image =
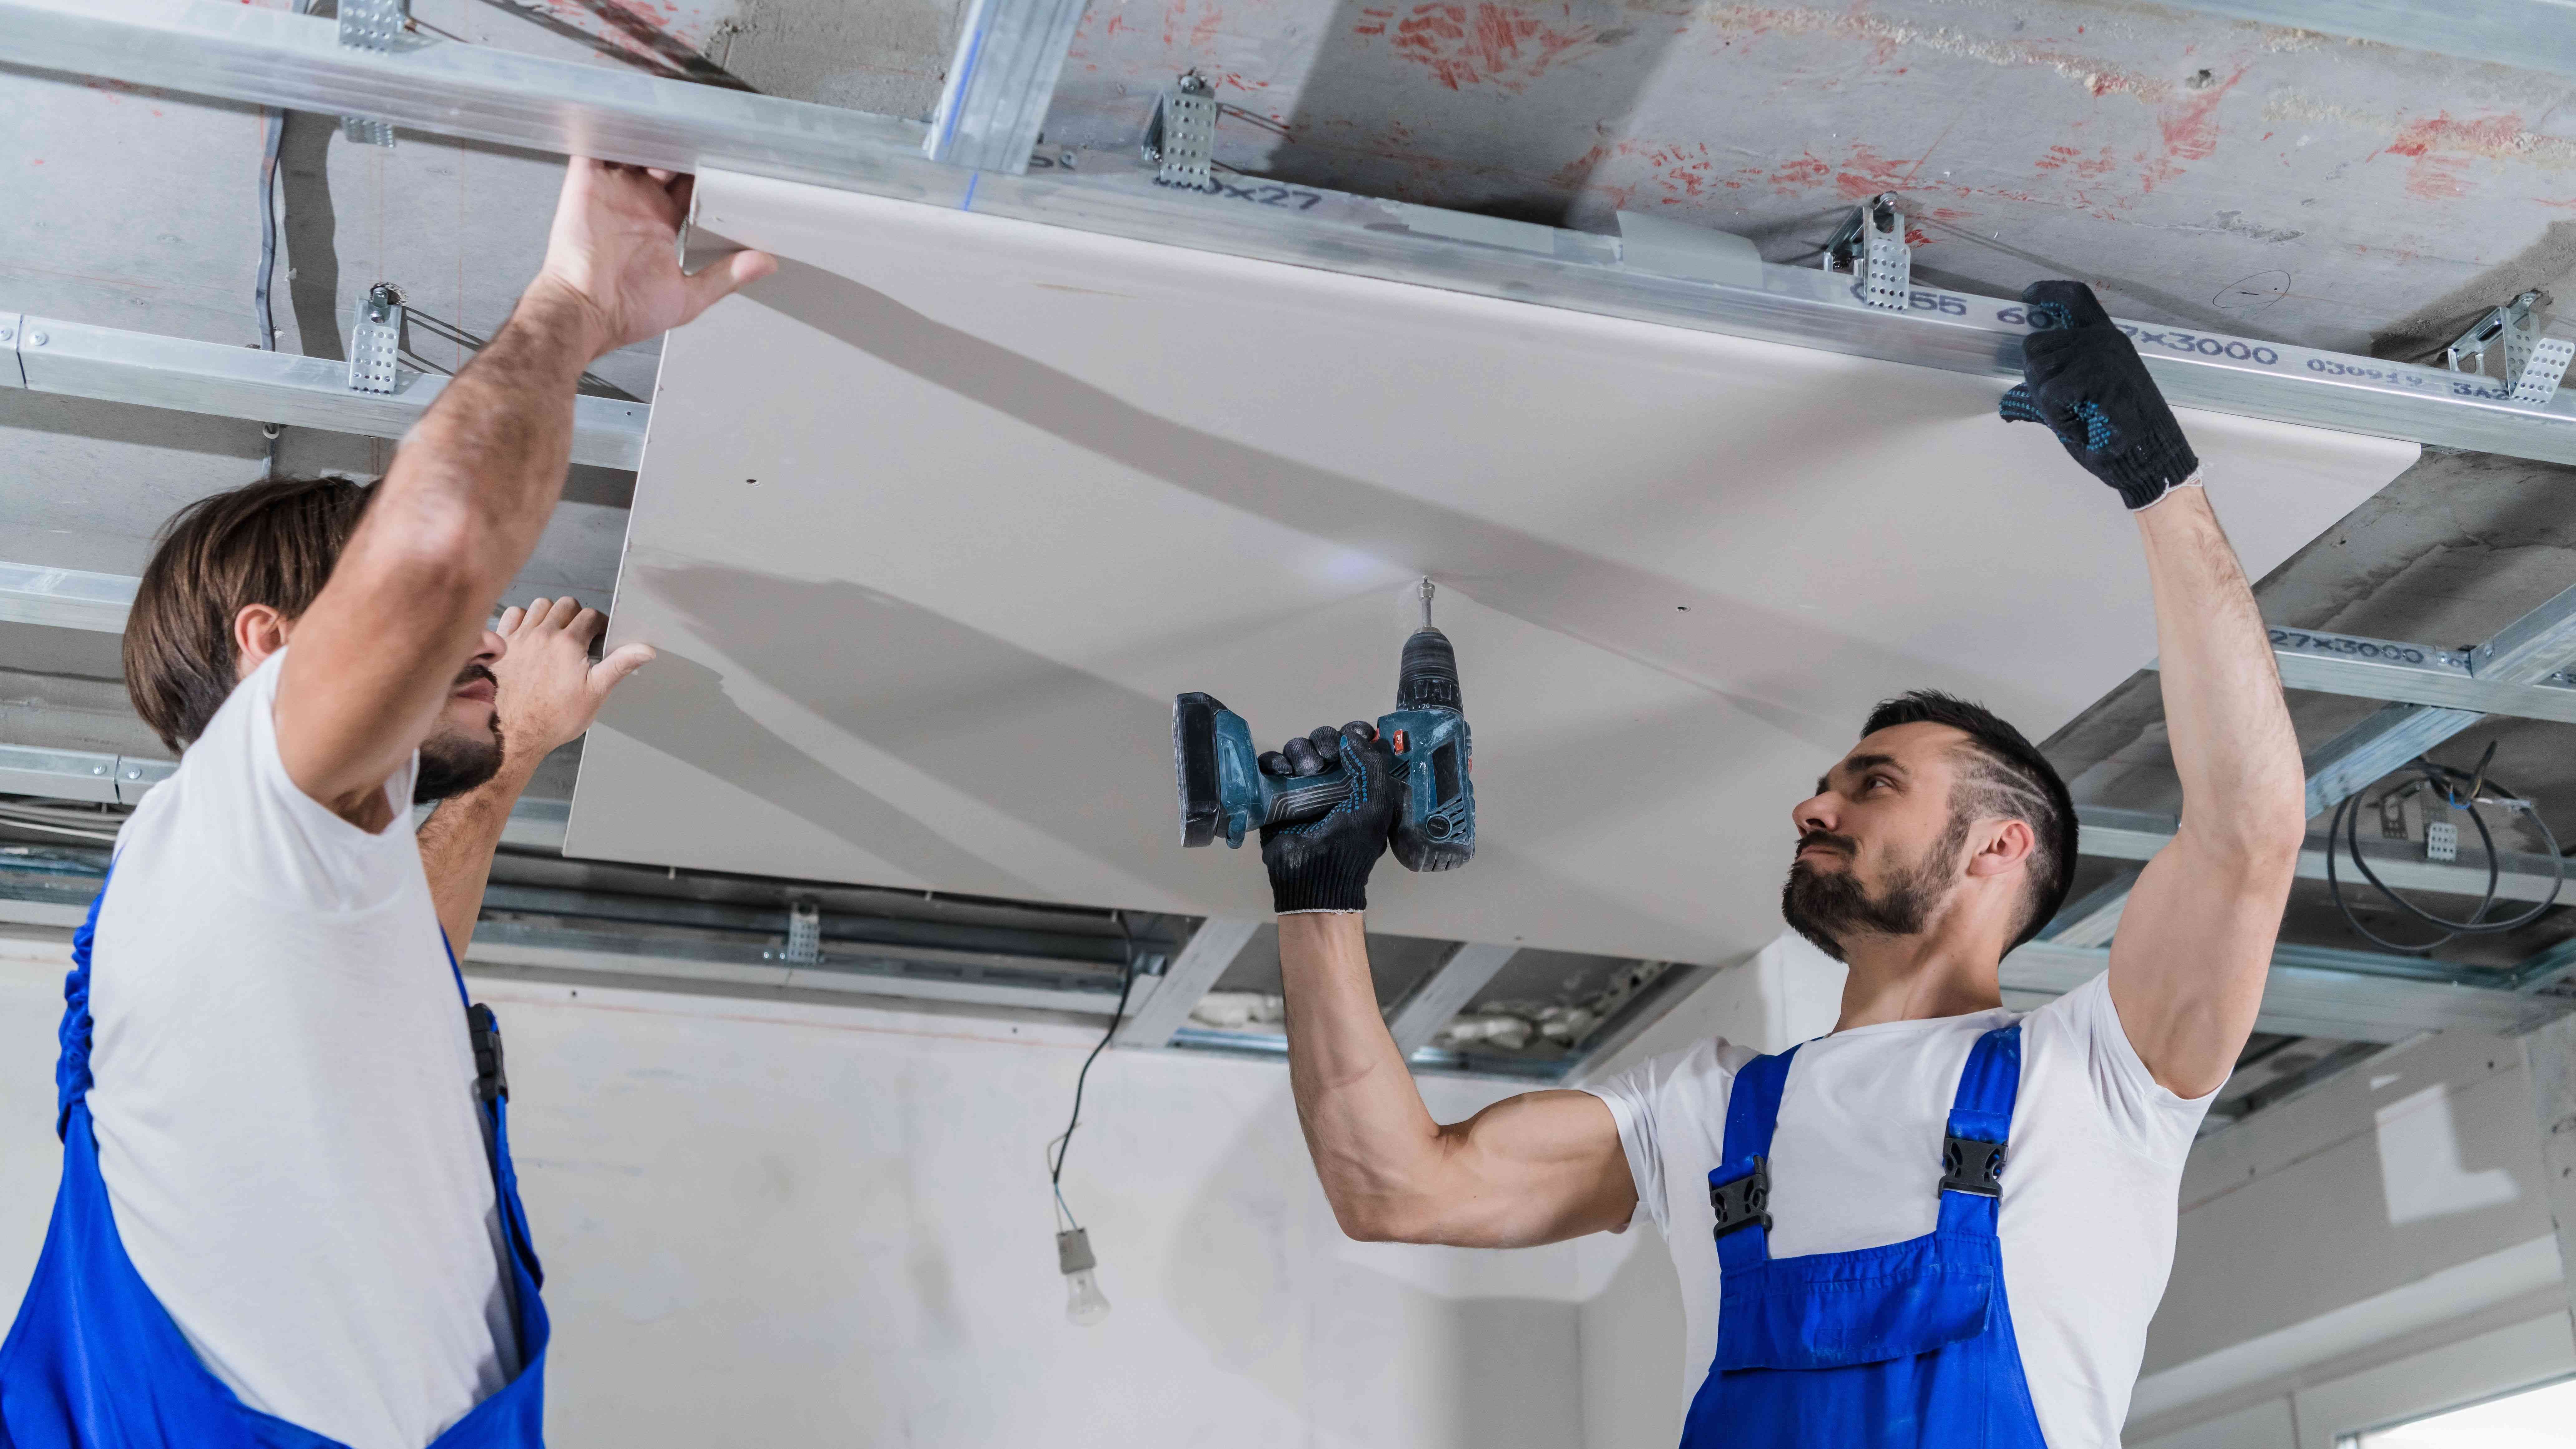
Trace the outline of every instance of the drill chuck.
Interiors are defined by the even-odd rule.
[[[1398,710],[1442,710],[1464,714],[1455,649],[1442,631],[1427,625],[1409,636],[1401,652],[1396,700]]]

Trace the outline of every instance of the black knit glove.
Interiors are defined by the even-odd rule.
[[[1354,765],[1352,794],[1322,819],[1291,826],[1265,826],[1260,833],[1262,855],[1272,883],[1278,913],[1362,911],[1366,908],[1365,887],[1372,866],[1387,849],[1396,806],[1396,760],[1370,723],[1354,721],[1337,732],[1326,726],[1259,758],[1262,770],[1277,777],[1318,775],[1336,763]]]
[[[2026,288],[2021,297],[2035,330],[2024,338],[2024,382],[2006,391],[1999,410],[2006,421],[2038,421],[2051,427],[2074,460],[2117,491],[2131,511],[2147,507],[2196,474],[2200,464],[2130,340],[2107,315],[2087,285],[2071,281],[2041,281]]]

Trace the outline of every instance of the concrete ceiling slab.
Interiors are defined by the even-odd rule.
[[[1289,181],[1607,231],[1615,208],[1651,211],[1754,237],[1770,261],[1807,261],[1855,200],[1894,190],[1912,217],[1919,277],[2002,296],[2043,275],[2091,279],[2120,314],[2353,352],[2419,356],[2486,308],[2576,271],[2576,88],[2565,78],[2151,6],[2070,0],[1900,0],[1859,6],[1628,3],[1624,0],[1342,0],[1330,7],[1271,0],[1101,0],[1089,9],[1049,121],[1049,139],[1079,145],[1132,144],[1156,92],[1195,67],[1236,110],[1219,129],[1218,162]]]
[[[1769,939],[1788,808],[1879,696],[1926,683],[1983,696],[2043,735],[2135,669],[2154,649],[2132,527],[2042,432],[1995,421],[1997,382],[1092,236],[747,178],[703,179],[701,226],[783,256],[782,272],[669,340],[613,630],[664,655],[615,699],[587,748],[568,850],[606,858],[1193,912],[1260,914],[1268,899],[1253,861],[1175,844],[1168,700],[1204,688],[1241,709],[1265,738],[1383,710],[1413,576],[1444,580],[1442,622],[1461,648],[1486,826],[1474,868],[1430,882],[1388,871],[1373,923],[1388,931],[1644,957],[1717,960]],[[2406,467],[2414,447],[2199,413],[2188,419],[2250,567],[2266,570]]]

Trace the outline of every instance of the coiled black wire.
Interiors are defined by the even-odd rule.
[[[2327,880],[2334,902],[2354,931],[2387,950],[2410,954],[2423,954],[2462,936],[2503,934],[2530,924],[2555,905],[2565,885],[2566,865],[2554,836],[2529,800],[2484,774],[2484,759],[2475,774],[2419,756],[2412,764],[2426,784],[2438,790],[2446,803],[2467,813],[2476,828],[2487,859],[2487,884],[2477,909],[2466,921],[2437,916],[2410,901],[2379,879],[2358,847],[2359,793],[2340,802],[2328,831]],[[2501,879],[2500,858],[2490,829],[2475,809],[2488,786],[2496,792],[2493,802],[2519,808],[2540,832],[2555,870],[2551,895],[2525,912],[2506,919],[2488,920]],[[2344,898],[2335,858],[2345,850],[2368,883],[2401,910],[2444,933],[2429,943],[2392,942],[2364,925]],[[2464,803],[2456,789],[2465,783],[2470,795]]]

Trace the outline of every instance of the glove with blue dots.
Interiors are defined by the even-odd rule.
[[[2074,460],[2114,489],[2132,511],[2152,506],[2174,488],[2196,483],[2199,462],[2129,338],[2113,323],[2088,286],[2074,281],[2041,281],[2025,289],[2021,299],[2035,330],[2024,338],[2024,381],[2005,392],[1999,411],[2006,421],[2037,421],[2051,427]]]
[[[1357,720],[1337,730],[1325,726],[1260,757],[1259,768],[1275,777],[1288,778],[1317,775],[1337,765],[1350,768],[1353,789],[1341,804],[1320,819],[1296,825],[1262,827],[1261,853],[1273,887],[1275,909],[1279,914],[1356,912],[1366,910],[1366,882],[1377,859],[1387,851],[1395,812],[1399,768],[1394,755],[1372,724]]]

